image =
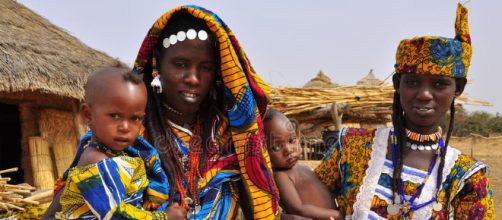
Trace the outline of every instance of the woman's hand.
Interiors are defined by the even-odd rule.
[[[165,212],[169,220],[174,220],[183,219],[183,220],[187,219],[187,210],[184,208],[178,205],[178,203],[173,203],[172,205],[167,208]]]

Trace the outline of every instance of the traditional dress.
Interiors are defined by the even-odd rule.
[[[342,130],[338,141],[314,171],[336,196],[336,200],[342,213],[349,219],[399,219],[401,212],[396,215],[390,215],[387,211],[387,206],[392,203],[392,196],[391,183],[393,171],[392,162],[386,158],[390,134],[390,128],[372,130],[350,128]],[[444,208],[438,211],[434,210],[433,203],[410,214],[411,219],[445,219],[449,218],[462,219],[495,219],[494,206],[492,191],[486,174],[486,166],[482,163],[466,156],[453,147],[448,147],[443,172],[443,178],[438,195],[438,201]],[[402,176],[404,183],[404,194],[411,197],[427,175],[427,171],[417,169],[412,167],[404,166]],[[426,180],[421,196],[417,198],[416,203],[422,203],[429,200],[436,195],[436,178],[438,167],[437,163],[432,172],[432,176]]]
[[[97,163],[80,167],[76,166],[84,149],[89,145],[92,134],[88,132],[82,139],[78,148],[76,157],[71,166],[64,174],[62,179],[64,190],[60,198],[62,210],[57,216],[58,218],[67,219],[153,219],[154,212],[149,212],[158,209],[163,210],[166,206],[159,203],[163,203],[167,197],[167,192],[164,186],[167,178],[160,166],[160,162],[157,151],[139,135],[135,147],[129,147],[115,157],[108,158]]]
[[[268,219],[277,217],[278,211],[278,194],[273,179],[270,161],[264,142],[263,126],[261,118],[265,111],[267,103],[267,97],[270,89],[255,72],[236,38],[228,26],[213,12],[197,6],[182,6],[167,12],[156,21],[145,38],[135,61],[133,72],[145,75],[145,79],[152,78],[152,70],[156,69],[155,62],[154,49],[158,43],[163,41],[159,37],[169,20],[178,13],[184,13],[204,21],[213,33],[216,39],[220,64],[217,78],[222,80],[223,109],[201,109],[201,111],[212,111],[212,115],[209,120],[212,125],[211,144],[207,154],[202,156],[206,162],[196,183],[193,178],[184,178],[192,172],[199,172],[190,168],[191,161],[187,161],[193,151],[190,141],[193,130],[182,130],[182,126],[170,124],[168,129],[172,129],[174,133],[174,139],[181,155],[179,159],[187,174],[183,175],[183,189],[179,189],[179,184],[165,187],[172,190],[176,187],[175,201],[181,204],[188,203],[182,194],[186,191],[193,191],[191,186],[196,185],[197,197],[190,200],[198,200],[190,219],[231,219],[236,217],[236,208],[239,204],[238,198],[246,196],[251,206],[244,209],[251,210],[254,219]],[[243,185],[245,195],[237,192],[236,181]]]

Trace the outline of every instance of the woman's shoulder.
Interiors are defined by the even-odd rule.
[[[462,152],[455,148],[450,146],[448,149],[446,156],[445,168],[450,168],[445,171],[450,172],[448,176],[450,180],[460,179],[463,180],[467,179],[471,176],[477,173],[481,172],[486,173],[487,165],[482,162],[477,160],[470,156],[462,153]]]

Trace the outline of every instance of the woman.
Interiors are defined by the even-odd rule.
[[[336,200],[343,214],[349,219],[495,219],[493,199],[485,165],[462,154],[456,149],[448,145],[451,134],[455,112],[454,99],[462,93],[466,83],[466,77],[472,53],[467,23],[467,9],[459,4],[455,26],[456,38],[433,37],[427,36],[401,41],[397,50],[395,70],[393,81],[395,89],[392,120],[394,128],[390,129],[367,130],[363,129],[342,129],[339,141],[315,171],[321,178],[336,194]],[[446,139],[438,125],[441,118],[445,116],[449,109],[451,117]]]
[[[132,72],[143,75],[143,80],[149,85],[144,135],[159,152],[161,166],[166,175],[153,175],[155,182],[147,193],[144,207],[148,209],[161,210],[172,204],[176,203],[188,210],[188,219],[232,219],[236,217],[239,204],[247,217],[256,219],[275,218],[278,212],[278,196],[271,174],[270,163],[264,143],[262,122],[261,118],[265,111],[269,88],[254,71],[233,33],[217,15],[203,8],[196,6],[182,6],[167,12],[156,21],[143,41]]]

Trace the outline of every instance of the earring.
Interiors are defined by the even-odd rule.
[[[153,78],[150,84],[152,87],[154,92],[158,93],[162,93],[162,88],[160,80],[160,76],[159,72],[157,68],[157,61],[155,57],[153,57],[152,60],[152,67],[153,69],[152,74]]]
[[[162,86],[160,80],[160,76],[158,75],[154,77],[150,84],[152,87],[154,92],[159,93],[159,94],[162,93]]]

